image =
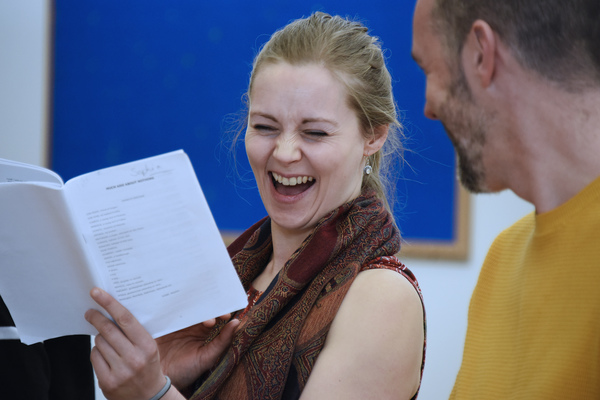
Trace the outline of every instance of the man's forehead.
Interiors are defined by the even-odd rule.
[[[435,3],[435,0],[417,0],[415,7],[415,16],[419,15],[419,17],[430,17]]]
[[[418,0],[415,6],[415,9],[413,17],[413,33],[425,33],[429,31],[433,28],[432,13],[435,0]]]
[[[413,43],[412,56],[415,61],[420,64],[419,43],[432,40],[433,29],[431,17],[433,0],[418,0],[415,7],[413,22]]]

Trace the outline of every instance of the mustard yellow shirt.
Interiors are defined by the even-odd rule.
[[[462,364],[451,396],[452,400],[475,399],[479,400],[492,399],[600,399],[600,177],[574,197],[554,210],[540,215],[530,214],[519,221],[498,236],[491,247],[484,263],[470,303],[468,327]]]

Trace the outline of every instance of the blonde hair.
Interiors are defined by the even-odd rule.
[[[331,73],[339,79],[346,88],[348,95],[349,106],[355,111],[366,138],[374,134],[374,128],[389,125],[388,137],[383,148],[369,157],[372,173],[364,176],[362,186],[373,188],[390,211],[394,191],[392,187],[391,168],[393,163],[387,160],[397,154],[401,162],[402,146],[401,142],[402,126],[398,120],[396,106],[392,91],[391,76],[386,66],[384,56],[379,39],[368,34],[368,29],[358,22],[320,12],[316,12],[307,18],[295,20],[273,34],[270,39],[260,50],[254,61],[246,98],[250,99],[254,78],[259,70],[265,65],[285,62],[294,65],[319,64],[329,69]]]

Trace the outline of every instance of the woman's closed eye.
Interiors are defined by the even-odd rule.
[[[320,130],[307,130],[309,131],[305,131],[305,134],[312,137],[324,137],[329,135],[325,132]]]
[[[274,132],[276,129],[275,127],[267,125],[261,124],[256,124],[253,126],[254,130],[261,132],[270,133]]]

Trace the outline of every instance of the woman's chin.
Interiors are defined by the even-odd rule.
[[[269,214],[273,223],[278,227],[280,231],[284,232],[301,234],[301,233],[312,230],[316,224],[316,222],[312,216],[304,215],[289,215],[289,212],[283,215],[276,213],[272,213],[274,214]]]

